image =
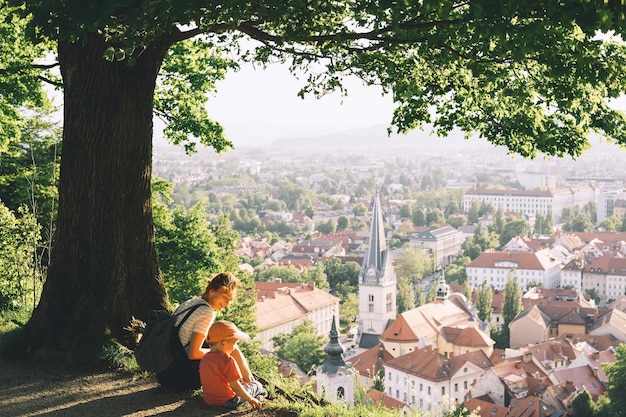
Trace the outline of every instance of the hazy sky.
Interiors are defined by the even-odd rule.
[[[392,103],[390,97],[383,97],[380,89],[375,87],[364,87],[359,80],[349,80],[347,86],[349,95],[342,98],[339,93],[334,93],[319,100],[312,96],[305,96],[304,100],[298,97],[297,93],[304,82],[291,75],[286,66],[274,65],[266,69],[257,69],[247,66],[238,72],[228,74],[225,80],[218,83],[218,94],[210,99],[208,106],[211,117],[221,123],[226,129],[226,133],[235,144],[248,143],[257,141],[264,142],[292,135],[304,136],[383,124],[389,125],[392,115]]]
[[[297,92],[304,82],[293,77],[284,65],[275,64],[264,70],[246,65],[238,72],[228,74],[225,80],[218,83],[218,94],[210,99],[208,106],[211,117],[225,127],[227,136],[237,145],[245,145],[267,143],[275,139],[293,136],[314,136],[320,133],[335,132],[379,125],[389,126],[392,115],[392,102],[389,96],[383,97],[378,87],[364,87],[358,79],[350,80],[347,85],[348,96],[342,98],[339,93],[334,93],[319,100],[312,96],[306,96],[304,100],[297,96]],[[614,104],[618,108],[626,112],[626,98],[622,98]]]

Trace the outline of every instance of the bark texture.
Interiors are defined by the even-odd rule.
[[[109,62],[103,59],[104,42],[96,36],[82,41],[59,44],[59,56],[64,85],[64,118],[57,229],[51,257],[51,263],[40,303],[23,331],[26,353],[61,352],[63,358],[78,361],[95,353],[106,339],[112,337],[132,347],[133,342],[124,329],[133,317],[145,319],[149,310],[166,305],[167,299],[157,260],[152,216],[151,195],[153,96],[157,74],[168,46],[166,39],[157,40],[137,58],[132,67],[127,61]]]

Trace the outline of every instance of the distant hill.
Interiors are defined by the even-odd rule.
[[[408,147],[421,149],[425,151],[441,151],[447,149],[461,150],[466,149],[476,150],[477,147],[494,150],[494,146],[485,140],[477,138],[465,140],[461,133],[454,132],[449,137],[443,138],[432,136],[423,131],[413,131],[406,135],[394,134],[388,137],[385,125],[377,125],[366,128],[358,128],[332,133],[320,134],[308,136],[300,136],[276,139],[268,145],[274,148],[279,149],[303,149],[322,150],[345,149],[367,149]]]

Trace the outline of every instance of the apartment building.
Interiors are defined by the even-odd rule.
[[[477,288],[485,281],[494,289],[502,290],[506,284],[510,270],[514,270],[516,276],[518,277],[521,289],[525,291],[530,283],[541,285],[546,288],[552,288],[560,285],[560,261],[553,255],[549,249],[543,249],[533,253],[517,252],[484,252],[466,266],[466,271],[470,286]]]
[[[256,338],[262,342],[261,348],[269,351],[273,350],[272,338],[279,334],[290,334],[292,330],[306,319],[310,320],[317,330],[318,334],[326,336],[330,332],[334,317],[339,320],[339,303],[340,299],[316,287],[313,282],[307,283],[285,283],[277,281],[274,282],[254,282],[257,290],[257,308],[256,321],[259,331]]]
[[[422,244],[426,249],[430,250],[437,269],[442,268],[450,264],[461,252],[461,247],[465,239],[464,233],[450,226],[445,226],[439,228],[423,231],[412,236],[410,240],[412,244],[417,245]]]
[[[582,207],[590,202],[596,202],[596,198],[601,189],[593,185],[581,185],[571,187],[548,190],[519,190],[509,189],[505,190],[491,189],[476,189],[468,190],[464,196],[464,210],[469,211],[473,200],[479,200],[496,208],[501,208],[506,212],[513,212],[520,213],[528,217],[535,217],[539,214],[545,216],[551,208],[552,212],[552,220],[554,224],[558,224],[563,208],[577,206]]]

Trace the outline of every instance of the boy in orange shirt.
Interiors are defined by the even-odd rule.
[[[238,340],[249,340],[250,338],[247,334],[239,330],[232,322],[221,320],[213,323],[208,331],[208,339],[210,346],[210,351],[204,355],[200,362],[199,368],[204,400],[210,406],[220,406],[232,410],[247,402],[254,408],[261,408],[262,404],[257,397],[268,395],[266,391],[260,382],[255,380],[248,382],[243,381],[241,372],[237,363],[230,355],[235,349]]]

